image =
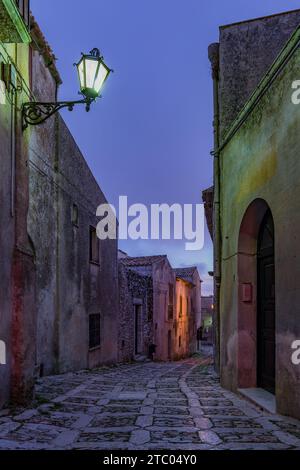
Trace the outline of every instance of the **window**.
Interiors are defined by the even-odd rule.
[[[94,227],[90,227],[90,262],[99,264],[99,240],[97,236],[96,230]]]
[[[173,284],[169,283],[169,305],[173,305]]]
[[[100,346],[100,314],[91,314],[89,317],[89,348],[92,349]]]
[[[78,227],[79,223],[79,210],[77,205],[75,204],[73,204],[72,207],[71,218],[72,224]]]
[[[182,314],[183,300],[182,296],[180,296],[179,307],[179,318],[183,317],[182,316]]]
[[[173,318],[173,284],[169,283],[169,291],[168,295],[169,299],[168,304],[168,320],[172,320]]]
[[[189,299],[187,296],[186,301],[186,315],[189,315]]]
[[[148,321],[152,321],[153,319],[153,315],[152,300],[151,302],[150,297],[147,293],[146,303],[146,307],[148,314],[147,313]]]

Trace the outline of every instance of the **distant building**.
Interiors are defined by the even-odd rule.
[[[214,322],[214,296],[201,296],[201,314],[202,340],[210,344],[213,344],[214,336],[213,326]]]
[[[201,283],[197,268],[188,268],[174,271],[165,255],[133,258],[126,256],[119,256],[119,300],[120,304],[119,333],[119,361],[126,361],[151,357],[151,348],[155,347],[154,359],[163,361],[180,359],[188,356],[196,351],[196,339],[197,327],[201,320]]]
[[[180,324],[180,318],[179,316],[180,312],[186,311],[186,318],[187,328],[186,332],[187,350],[187,354],[194,354],[197,350],[197,331],[201,325],[201,281],[197,267],[187,267],[185,268],[177,268],[174,270],[176,275],[176,293],[177,315],[177,319]],[[183,292],[185,289],[186,293]]]

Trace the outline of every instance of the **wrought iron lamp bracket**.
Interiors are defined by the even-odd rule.
[[[94,100],[90,98],[86,98],[84,99],[75,101],[71,101],[51,102],[47,103],[37,102],[32,102],[24,103],[22,107],[22,126],[24,131],[29,125],[39,125],[45,122],[49,118],[53,115],[60,110],[67,107],[69,111],[73,111],[75,105],[82,104],[86,105],[86,111],[89,112],[91,104]]]

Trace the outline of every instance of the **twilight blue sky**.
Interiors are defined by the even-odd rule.
[[[212,160],[210,156],[212,145],[212,96],[210,70],[207,55],[207,45],[218,40],[218,26],[224,24],[299,8],[299,2],[295,0],[252,0],[248,2],[241,0],[84,0],[52,0],[48,2],[41,0],[31,0],[32,11],[58,59],[57,65],[64,82],[60,90],[60,99],[77,99],[77,76],[72,65],[80,56],[81,51],[86,53],[94,47],[100,47],[107,64],[116,71],[109,79],[103,93],[104,97],[93,106],[89,114],[77,107],[73,113],[63,112],[64,117],[96,178],[109,201],[117,206],[119,195],[127,195],[130,203],[201,203],[201,191],[212,184]],[[205,248],[199,252],[185,252],[184,241],[122,241],[119,247],[132,255],[167,254],[173,266],[198,265],[203,282],[203,294],[210,294],[212,287],[207,271],[212,269],[212,250],[210,238],[206,231]]]

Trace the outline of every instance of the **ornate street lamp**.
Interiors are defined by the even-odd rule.
[[[43,123],[50,117],[62,108],[68,108],[69,111],[73,111],[74,106],[78,104],[85,104],[87,113],[90,109],[90,106],[92,102],[101,97],[100,93],[106,80],[112,70],[104,62],[103,58],[100,53],[99,49],[95,48],[88,54],[82,54],[81,60],[76,64],[80,85],[80,94],[83,95],[84,99],[75,101],[66,101],[45,103],[37,102],[29,102],[23,104],[22,109],[23,129],[26,129],[30,125],[38,125]]]

